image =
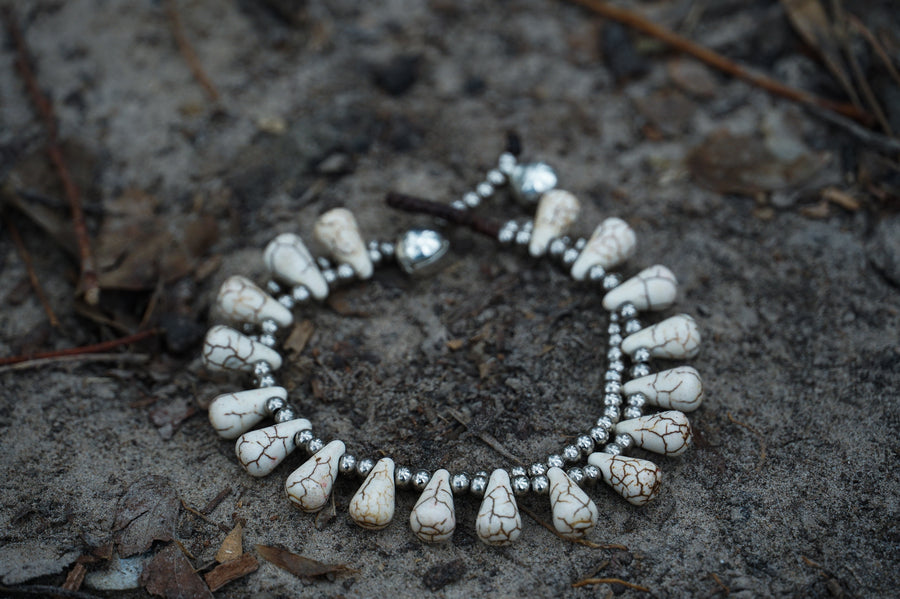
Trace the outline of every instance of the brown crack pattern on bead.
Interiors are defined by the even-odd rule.
[[[267,268],[276,278],[294,285],[304,285],[316,299],[322,300],[326,298],[329,290],[327,283],[317,266],[313,257],[299,236],[291,233],[285,233],[278,236],[269,243],[265,249],[263,258]]]
[[[389,458],[383,458],[378,461],[361,486],[351,500],[348,511],[353,520],[362,527],[373,530],[381,529],[387,526],[393,518],[395,507],[395,499],[394,462]]]
[[[698,355],[701,338],[695,321],[690,315],[680,314],[669,318],[626,337],[622,342],[621,348],[625,353],[632,354],[638,349],[643,347],[649,350],[652,357],[663,359],[689,359]]]
[[[596,229],[572,266],[571,273],[576,280],[584,280],[591,268],[599,265],[605,269],[610,269],[620,264],[629,258],[634,252],[636,244],[636,234],[623,219],[612,217],[604,220]]]
[[[562,469],[554,467],[549,469],[547,474],[550,484],[549,493],[554,527],[563,536],[573,539],[582,538],[596,525],[599,514],[595,504],[588,496]]]
[[[580,203],[574,195],[564,190],[552,190],[543,194],[539,202],[534,221],[534,226],[529,244],[529,253],[536,258],[546,253],[550,240],[564,234],[576,219],[580,211]]]
[[[265,320],[270,319],[274,321],[281,327],[289,327],[293,320],[291,312],[250,280],[242,276],[231,276],[222,284],[217,297],[216,306],[220,314],[232,322],[245,322],[259,325]]]
[[[286,389],[276,386],[260,389],[252,389],[239,392],[220,394],[210,404],[208,414],[211,425],[215,429],[219,436],[225,439],[234,439],[249,430],[268,415],[266,404],[270,398],[277,397],[283,400],[287,398]]]
[[[316,237],[327,249],[330,255],[339,263],[348,263],[361,279],[367,279],[371,277],[374,268],[354,216],[348,209],[338,208],[329,211],[321,215],[315,224],[314,231]]]
[[[484,543],[497,546],[504,545],[514,542],[520,536],[522,527],[521,518],[507,472],[502,469],[497,469],[491,474],[476,520],[476,531],[478,536]]]
[[[252,372],[256,363],[262,361],[266,362],[275,370],[281,367],[282,359],[278,352],[264,345],[253,340],[232,328],[222,325],[216,325],[209,330],[206,336],[202,351],[202,358],[204,365],[208,370],[217,371],[233,371]]]
[[[649,461],[625,456],[615,456],[610,454],[597,452],[590,455],[588,459],[589,464],[593,465],[600,469],[606,483],[630,503],[634,505],[644,505],[656,497],[659,493],[661,481],[661,472],[655,464]]]
[[[673,273],[666,267],[662,265],[654,265],[642,271],[607,293],[601,302],[605,310],[612,311],[627,303],[633,304],[638,311],[657,311],[666,309],[674,303],[677,293],[677,281]]]
[[[306,512],[315,512],[325,506],[330,495],[338,472],[339,460],[345,452],[345,444],[339,440],[334,440],[329,443],[288,476],[285,483],[285,489],[289,500]]]
[[[684,453],[691,444],[692,440],[692,431],[687,417],[680,411],[671,410],[623,421],[617,424],[615,429],[617,434],[628,434],[633,438],[637,446],[649,451],[669,456],[676,456]]]
[[[295,449],[294,436],[297,432],[311,428],[311,423],[305,419],[296,419],[247,433],[238,438],[235,447],[235,451],[239,462],[250,475],[259,477],[267,475]]]
[[[701,405],[703,398],[703,387],[701,378],[697,370],[689,366],[678,367],[628,381],[623,387],[623,391],[626,396],[642,393],[646,397],[649,404],[664,408],[690,412],[695,410]]]
[[[450,539],[455,529],[456,522],[453,496],[450,484],[450,473],[445,469],[439,469],[434,474],[418,500],[410,514],[410,526],[415,535],[422,541],[430,543],[442,542]]]

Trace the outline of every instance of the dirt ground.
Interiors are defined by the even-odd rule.
[[[0,356],[12,356],[93,344],[159,325],[167,332],[122,349],[113,360],[59,361],[0,369],[0,596],[46,594],[79,568],[88,574],[75,596],[143,597],[147,589],[103,590],[148,583],[155,568],[178,582],[159,594],[205,597],[190,569],[208,572],[229,529],[242,522],[244,551],[259,559],[259,568],[216,591],[219,597],[640,597],[888,597],[900,587],[900,443],[900,227],[897,158],[802,107],[695,63],[655,41],[564,2],[181,0],[174,3],[182,28],[219,99],[201,86],[178,47],[169,2],[69,1],[9,2],[30,49],[39,86],[53,101],[65,156],[80,188],[103,284],[100,307],[87,307],[75,294],[78,276],[65,197],[45,156],[46,134],[14,66],[16,51],[8,36],[0,54],[0,172],[7,200],[0,237]],[[548,161],[584,206],[574,234],[587,236],[605,216],[622,216],[636,229],[640,248],[623,273],[663,262],[680,280],[678,311],[696,317],[705,342],[693,364],[703,375],[707,400],[691,417],[697,443],[682,458],[654,458],[665,474],[657,501],[633,508],[603,484],[589,491],[602,512],[589,547],[563,541],[525,515],[522,539],[507,548],[485,547],[474,534],[477,500],[460,497],[453,542],[435,547],[418,543],[406,523],[416,495],[400,494],[395,522],[377,534],[359,529],[345,512],[359,481],[340,477],[334,491],[335,517],[306,515],[285,501],[283,479],[303,458],[297,454],[266,479],[251,479],[236,464],[232,443],[214,435],[204,412],[212,397],[248,383],[209,376],[198,353],[216,288],[232,273],[263,280],[262,248],[277,232],[294,231],[311,241],[315,216],[336,205],[353,209],[365,237],[390,240],[409,227],[434,226],[433,218],[395,213],[382,200],[390,189],[449,202],[471,189],[494,164],[511,129],[523,139],[523,159]],[[394,455],[399,462],[471,471],[512,465],[496,446],[529,464],[559,450],[601,414],[607,320],[596,288],[572,283],[560,269],[463,230],[447,230],[453,250],[443,271],[414,281],[387,267],[368,284],[346,287],[324,305],[297,312],[303,350],[290,353],[279,379],[323,439],[342,438],[356,455]],[[622,3],[724,55],[820,95],[842,100],[841,88],[792,27],[779,1]],[[895,64],[900,63],[900,11],[890,2],[866,1],[846,7],[882,39]],[[323,578],[301,579],[259,557],[258,543],[350,569]],[[857,48],[895,131],[900,129],[900,90],[864,43]],[[9,225],[20,233],[59,326],[52,326],[33,289]],[[501,191],[481,212],[492,219],[527,218],[532,215]],[[547,500],[530,495],[521,500],[543,522],[551,518]],[[110,541],[135,557],[109,562]],[[586,578],[620,579],[626,584],[572,585]]]

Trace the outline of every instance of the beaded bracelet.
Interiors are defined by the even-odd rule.
[[[636,239],[633,230],[621,218],[606,218],[588,239],[573,240],[565,234],[579,213],[579,202],[571,193],[556,188],[557,175],[546,163],[520,164],[511,147],[500,156],[497,167],[473,190],[448,206],[396,193],[388,193],[388,204],[403,210],[428,213],[495,238],[503,245],[526,248],[532,258],[549,257],[561,265],[576,280],[599,286],[605,293],[601,304],[609,313],[607,364],[604,378],[603,411],[591,429],[576,435],[574,443],[526,468],[519,466],[469,473],[419,469],[397,464],[388,456],[377,460],[348,453],[344,440],[327,442],[316,436],[309,420],[298,417],[273,374],[283,363],[276,348],[279,331],[292,325],[294,307],[325,299],[335,287],[371,277],[375,268],[394,262],[410,275],[432,271],[450,245],[436,230],[407,230],[396,243],[363,240],[353,215],[347,209],[337,208],[320,216],[314,227],[315,236],[332,258],[314,258],[298,235],[282,233],[266,246],[263,259],[272,279],[262,288],[242,276],[232,276],[223,283],[216,300],[217,312],[242,330],[218,324],[210,329],[203,344],[203,363],[209,371],[236,371],[251,375],[255,388],[216,396],[209,408],[210,423],[222,439],[236,439],[237,460],[251,476],[264,477],[298,447],[312,456],[286,478],[285,489],[290,501],[308,513],[325,507],[337,476],[355,474],[365,479],[349,503],[349,514],[356,523],[367,529],[382,529],[394,519],[396,489],[411,489],[421,493],[408,518],[413,532],[424,542],[447,541],[456,525],[454,498],[467,493],[482,500],[475,524],[478,537],[489,545],[505,545],[517,539],[522,531],[516,497],[530,492],[549,495],[553,524],[560,535],[579,539],[595,526],[599,511],[584,489],[602,479],[630,503],[642,506],[658,495],[662,473],[653,462],[625,455],[633,446],[670,457],[682,454],[692,442],[691,428],[684,413],[698,408],[703,398],[702,384],[695,368],[683,366],[652,373],[651,359],[690,359],[697,355],[700,339],[695,320],[684,313],[643,328],[638,313],[666,310],[675,302],[676,280],[668,267],[653,265],[623,282],[618,274],[607,272],[633,255]],[[534,220],[519,224],[514,220],[498,225],[477,217],[472,211],[506,185],[520,202],[537,206]],[[267,417],[275,423],[259,430],[250,430]],[[665,410],[643,416],[645,406]]]

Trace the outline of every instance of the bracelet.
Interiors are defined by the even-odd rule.
[[[625,221],[614,217],[604,220],[588,239],[567,237],[568,228],[577,220],[580,205],[573,194],[557,188],[557,173],[546,163],[519,163],[515,138],[476,189],[448,205],[390,192],[386,203],[402,210],[429,214],[496,239],[501,245],[527,249],[531,257],[553,259],[577,281],[603,289],[602,307],[609,312],[608,345],[602,412],[589,430],[576,432],[573,443],[527,467],[518,466],[466,473],[440,468],[433,471],[395,463],[391,457],[369,458],[348,453],[345,440],[324,440],[314,434],[310,420],[299,417],[273,375],[284,363],[277,349],[279,332],[293,324],[293,308],[324,300],[335,287],[371,278],[375,268],[393,263],[412,275],[434,272],[450,245],[438,231],[426,229],[407,230],[396,242],[364,241],[353,214],[341,207],[322,214],[315,223],[314,234],[331,258],[314,257],[299,236],[289,233],[279,235],[267,245],[262,257],[272,278],[261,287],[243,276],[232,276],[224,282],[216,298],[216,313],[238,328],[215,324],[206,335],[201,357],[207,370],[249,374],[255,388],[219,395],[209,405],[209,420],[220,437],[234,440],[238,461],[252,477],[266,476],[298,447],[311,456],[284,481],[288,500],[308,513],[325,507],[337,476],[354,474],[364,479],[349,504],[349,516],[363,528],[384,529],[394,518],[396,489],[409,489],[421,493],[408,518],[413,533],[425,543],[450,540],[456,525],[454,498],[466,494],[482,500],[475,524],[477,536],[490,546],[515,542],[523,528],[515,497],[528,493],[549,495],[553,524],[562,537],[581,538],[597,524],[598,508],[585,490],[602,480],[634,506],[646,504],[660,493],[661,470],[651,461],[625,455],[634,447],[671,457],[680,455],[691,445],[692,433],[685,413],[697,409],[703,398],[702,382],[694,367],[681,366],[653,373],[650,360],[688,360],[698,354],[700,338],[694,318],[682,313],[643,328],[639,314],[665,310],[674,304],[677,287],[675,276],[662,264],[646,268],[627,280],[610,271],[633,255],[637,237]],[[512,219],[500,225],[476,216],[474,209],[505,186],[524,205],[536,206],[535,219],[522,223]],[[275,424],[251,430],[267,417]],[[645,407],[663,409],[644,416]]]

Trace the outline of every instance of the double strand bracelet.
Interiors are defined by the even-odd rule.
[[[322,214],[315,223],[314,235],[332,258],[314,257],[298,235],[283,233],[267,244],[263,257],[271,278],[262,288],[243,276],[228,277],[218,293],[215,312],[238,328],[214,325],[205,338],[201,359],[209,371],[237,371],[250,376],[255,388],[217,396],[209,406],[209,420],[220,437],[234,440],[238,461],[252,477],[266,476],[298,447],[311,456],[287,477],[284,487],[289,500],[306,512],[316,512],[326,506],[337,475],[355,475],[364,479],[348,505],[353,521],[367,529],[384,529],[394,518],[396,489],[409,489],[421,493],[408,518],[413,533],[425,543],[450,540],[456,525],[454,497],[469,494],[481,500],[475,524],[477,536],[488,545],[508,545],[520,536],[522,525],[515,497],[528,493],[550,496],[553,525],[563,537],[581,538],[597,524],[598,508],[585,490],[601,479],[629,502],[641,506],[658,496],[661,470],[651,461],[625,455],[634,447],[668,456],[680,455],[691,445],[692,433],[685,413],[698,408],[704,396],[697,370],[685,365],[653,373],[650,360],[690,359],[697,355],[700,338],[694,318],[682,313],[643,328],[639,313],[665,310],[674,304],[677,287],[675,276],[663,265],[650,266],[625,281],[609,270],[622,264],[635,252],[635,233],[625,221],[614,217],[605,219],[588,239],[573,240],[565,234],[578,216],[579,203],[573,194],[556,188],[557,175],[547,163],[518,163],[517,153],[507,150],[475,190],[448,205],[389,192],[387,204],[409,211],[428,213],[495,238],[501,245],[525,248],[533,258],[552,258],[575,279],[603,290],[602,307],[609,312],[607,360],[602,397],[602,413],[591,428],[573,435],[574,442],[528,467],[517,466],[471,473],[397,465],[391,457],[372,458],[350,454],[343,439],[326,441],[314,434],[310,420],[299,417],[273,375],[284,363],[277,349],[279,332],[292,325],[294,308],[325,299],[333,288],[372,277],[375,268],[394,263],[411,275],[431,271],[450,245],[437,231],[418,229],[405,232],[396,242],[364,241],[352,213],[341,207]],[[472,211],[506,185],[523,204],[537,205],[534,220],[522,223],[512,220],[499,225],[477,217]],[[275,424],[251,430],[267,417]],[[644,416],[645,407],[662,409]]]

